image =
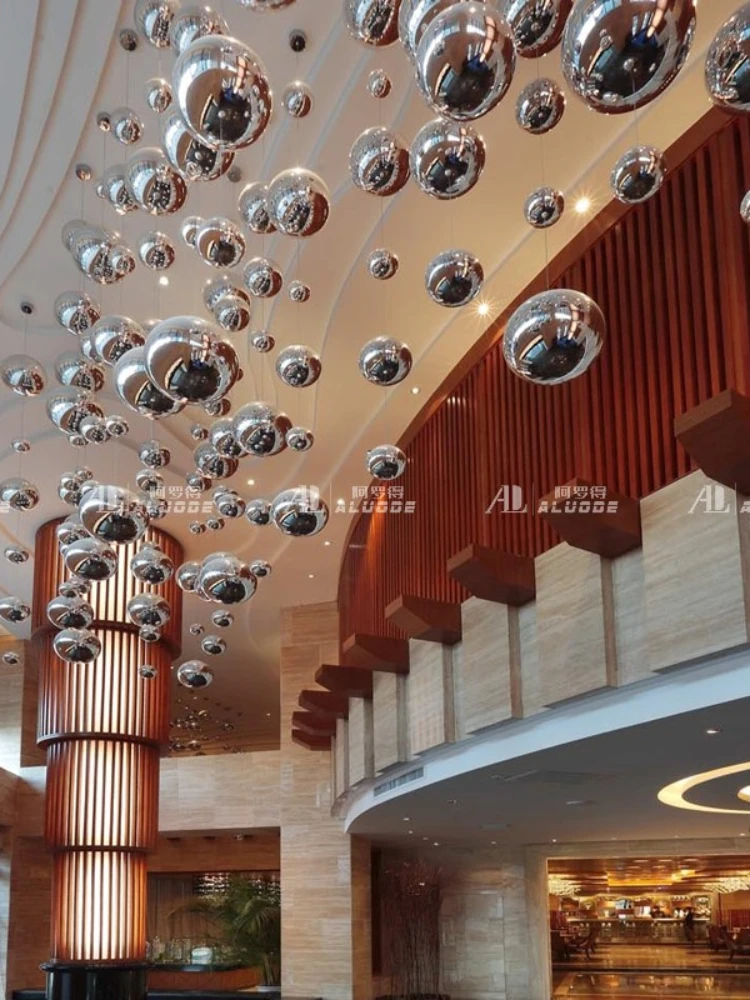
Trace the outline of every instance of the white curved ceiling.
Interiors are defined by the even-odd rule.
[[[302,342],[321,352],[325,372],[316,387],[290,390],[275,379],[272,356],[248,355],[245,333],[234,337],[247,375],[231,395],[234,408],[254,398],[268,398],[316,435],[315,447],[304,456],[285,453],[268,461],[245,459],[231,484],[248,496],[270,496],[289,485],[315,484],[332,504],[368,481],[363,462],[367,447],[397,439],[428,397],[488,325],[474,305],[461,311],[440,309],[427,298],[423,284],[424,267],[435,254],[454,245],[477,253],[487,276],[483,297],[494,317],[587,220],[571,211],[547,234],[528,230],[521,212],[528,192],[545,182],[562,188],[570,206],[581,193],[591,196],[595,211],[608,201],[607,176],[616,157],[638,140],[666,147],[709,108],[702,81],[703,52],[716,29],[737,5],[737,0],[716,0],[700,6],[698,36],[687,67],[666,96],[637,117],[603,118],[570,96],[563,123],[545,138],[529,137],[513,121],[519,90],[539,73],[561,80],[558,51],[537,62],[520,60],[510,94],[477,126],[487,142],[487,167],[475,190],[453,203],[433,202],[411,182],[397,197],[381,201],[354,188],[348,173],[348,149],[361,130],[380,123],[394,126],[408,141],[432,116],[417,93],[410,64],[400,44],[371,52],[350,39],[343,24],[342,0],[300,0],[275,14],[254,14],[234,0],[214,0],[233,32],[253,47],[265,63],[278,101],[272,123],[262,141],[237,156],[243,181],[193,185],[182,213],[158,221],[138,212],[121,219],[73,174],[76,162],[89,163],[97,179],[106,167],[126,159],[128,150],[96,128],[96,113],[129,103],[147,123],[143,145],[159,143],[160,121],[146,107],[143,84],[151,75],[171,75],[172,55],[143,43],[129,56],[118,44],[119,29],[132,24],[132,0],[5,0],[0,45],[5,90],[0,115],[0,324],[4,354],[26,351],[43,362],[54,387],[54,358],[76,342],[55,324],[52,306],[58,293],[84,284],[59,239],[63,223],[80,216],[119,229],[130,246],[148,229],[164,229],[178,243],[178,259],[165,289],[142,267],[115,288],[87,287],[107,313],[126,313],[137,319],[188,313],[204,315],[201,288],[215,273],[179,242],[179,222],[187,214],[237,217],[237,196],[246,182],[271,179],[281,169],[300,164],[321,173],[332,193],[332,214],[323,232],[307,241],[249,235],[247,256],[265,252],[281,266],[287,283],[298,276],[312,287],[310,302],[295,306],[285,295],[255,308],[251,328],[268,327],[279,347]],[[275,571],[252,601],[239,609],[228,653],[215,663],[217,700],[245,707],[246,743],[272,740],[278,726],[278,612],[284,606],[334,598],[340,555],[351,517],[334,513],[323,536],[290,542],[274,531],[231,522],[221,534],[189,535],[189,514],[173,514],[162,525],[182,541],[191,559],[220,548],[271,561]],[[58,475],[85,461],[99,481],[135,482],[138,443],[154,435],[173,450],[167,486],[182,486],[191,462],[190,424],[202,418],[195,409],[154,426],[130,413],[127,439],[81,453],[69,447],[47,420],[42,400],[25,401],[4,390],[0,398],[0,478],[21,473],[41,487],[43,500],[31,514],[0,517],[2,544],[18,540],[31,547],[38,525],[69,510],[57,498]],[[409,381],[390,391],[369,386],[356,371],[358,351],[367,338],[386,333],[407,340],[417,361]],[[304,79],[315,94],[313,112],[301,122],[286,117],[277,98],[288,81]],[[390,283],[375,282],[366,272],[364,258],[376,246],[388,246],[400,256],[400,271]],[[30,598],[32,566],[14,567],[1,562],[0,591]],[[369,97],[365,81],[374,68],[384,68],[393,81],[392,94],[382,102]],[[188,596],[184,620],[208,623],[208,607]],[[309,48],[298,57],[286,43],[292,28],[305,30]],[[10,450],[10,440],[22,435],[33,442],[32,452],[21,458]],[[108,412],[124,412],[108,387],[102,395]],[[36,312],[26,324],[18,308],[24,298],[34,303]],[[199,652],[196,640],[185,634],[185,656]]]

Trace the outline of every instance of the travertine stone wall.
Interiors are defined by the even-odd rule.
[[[281,839],[283,991],[287,997],[323,996],[328,1000],[369,1000],[371,985],[370,937],[369,932],[370,866],[368,846],[345,835],[341,821],[331,816],[332,798],[330,752],[311,752],[291,742],[291,714],[298,709],[297,700],[301,689],[314,686],[314,674],[321,664],[338,662],[338,609],[334,603],[288,609],[282,612],[281,685]]]

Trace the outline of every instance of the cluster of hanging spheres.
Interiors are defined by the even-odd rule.
[[[333,207],[326,182],[311,170],[294,166],[266,183],[252,182],[239,195],[236,218],[185,216],[179,229],[184,246],[219,274],[207,283],[203,297],[206,315],[139,321],[124,315],[105,315],[89,291],[65,291],[55,299],[56,320],[75,338],[76,348],[60,355],[54,367],[58,387],[45,399],[48,418],[73,446],[99,444],[129,434],[127,417],[105,412],[96,397],[108,381],[127,411],[161,422],[191,406],[213,422],[190,427],[196,450],[187,485],[210,495],[216,512],[190,532],[219,531],[229,519],[245,518],[256,527],[272,524],[289,537],[313,536],[325,528],[330,511],[315,489],[290,488],[271,499],[245,499],[225,484],[245,457],[270,458],[289,448],[303,453],[314,446],[314,433],[261,399],[232,410],[228,396],[243,374],[232,336],[250,327],[254,301],[279,295],[286,279],[273,260],[247,254],[246,231],[308,240],[324,229]],[[561,73],[570,91],[597,114],[633,113],[661,96],[680,72],[690,53],[697,18],[694,0],[343,0],[343,17],[353,40],[375,49],[401,42],[423,99],[435,115],[408,144],[391,127],[366,127],[350,148],[349,167],[352,184],[376,198],[394,197],[412,177],[423,193],[442,202],[461,198],[479,183],[489,151],[475,124],[506,97],[518,59],[535,59],[559,48]],[[146,104],[161,120],[161,146],[142,149],[143,121],[127,106],[97,117],[99,126],[132,151],[125,162],[107,168],[95,190],[117,216],[137,212],[154,219],[181,211],[195,185],[210,183],[230,171],[237,152],[259,141],[276,110],[263,60],[209,6],[180,5],[177,0],[135,0],[134,26],[147,43],[174,56],[170,74],[145,81]],[[165,516],[165,501],[156,499],[170,452],[155,437],[140,444],[137,491],[97,482],[84,466],[60,477],[59,497],[74,510],[56,532],[69,579],[47,608],[57,655],[67,662],[90,662],[100,654],[89,589],[118,571],[118,546],[141,541],[150,523]],[[553,289],[530,298],[510,318],[504,336],[504,358],[515,374],[530,382],[548,387],[578,377],[594,362],[607,336],[601,305],[575,289]],[[157,588],[174,576],[181,589],[218,606],[212,619],[216,629],[232,625],[231,606],[248,601],[272,567],[221,551],[178,567],[153,542],[142,542],[129,567],[137,581]],[[78,218],[64,225],[61,242],[80,272],[96,286],[124,282],[138,265],[159,273],[174,266],[179,251],[169,236],[152,227],[131,247],[109,227]],[[722,26],[709,49],[704,76],[712,100],[730,113],[750,114],[750,4],[745,4]],[[466,307],[482,289],[484,268],[471,249],[448,247],[426,265],[425,288],[432,301],[446,308]],[[660,190],[668,168],[661,150],[638,144],[612,165],[612,195],[627,205],[643,202]],[[514,116],[521,130],[541,138],[565,116],[566,96],[556,80],[539,74],[518,96]],[[391,388],[408,377],[414,360],[406,343],[383,335],[361,346],[358,370],[371,384]],[[304,344],[279,350],[274,369],[284,385],[301,389],[315,385],[324,373],[320,356]],[[152,591],[131,598],[127,614],[145,642],[157,641],[172,612],[167,601]],[[16,354],[2,361],[1,380],[13,393],[36,398],[47,388],[47,373],[35,359]],[[566,210],[563,191],[544,186],[531,192],[521,208],[529,225],[541,229],[554,225]],[[365,467],[372,476],[388,481],[403,474],[407,458],[398,447],[385,443],[368,450]],[[39,503],[39,489],[20,475],[0,483],[0,500],[21,512]],[[293,81],[284,91],[279,105],[287,115],[303,119],[313,108],[314,96],[307,84]],[[398,255],[383,246],[367,255],[367,271],[375,281],[388,281],[399,269]],[[213,674],[203,661],[191,660],[178,668],[179,682],[193,690],[210,684]],[[0,621],[14,626],[28,618],[31,609],[21,598],[0,599]],[[388,96],[393,84],[381,69],[367,78],[367,92],[378,101]],[[296,0],[237,0],[258,15],[290,6]],[[267,329],[248,332],[250,349],[265,354],[277,346]],[[214,633],[201,641],[206,656],[223,654],[227,643]],[[304,304],[314,290],[297,280],[287,287],[291,300]],[[4,557],[17,566],[29,557],[21,546],[7,546]],[[31,444],[20,438],[11,447],[22,457]],[[738,209],[750,223],[750,193]],[[154,677],[153,667],[141,665],[143,679]]]

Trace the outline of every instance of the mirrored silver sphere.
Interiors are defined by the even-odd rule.
[[[187,194],[187,188],[185,180],[172,166],[163,152],[157,148],[146,148],[134,154],[127,163],[126,181],[129,189],[138,206],[151,215],[160,216],[177,212],[184,204]]]
[[[382,47],[392,44],[398,37],[398,17],[401,0],[344,0],[344,18],[346,26],[353,38],[364,44],[375,47]]]
[[[56,537],[61,550],[70,543],[88,537],[88,533],[81,523],[79,517],[71,515],[56,526]]]
[[[104,417],[104,413],[99,405],[76,390],[67,389],[48,397],[46,405],[47,414],[54,426],[67,435],[78,434],[82,420],[88,416]]]
[[[10,506],[12,510],[23,511],[31,510],[36,507],[40,499],[39,489],[27,479],[20,477],[10,477],[0,482],[0,502]]]
[[[249,522],[257,526],[265,526],[270,523],[270,503],[266,500],[261,498],[257,498],[247,502],[246,511],[246,517]]]
[[[63,244],[68,248],[79,270],[94,282],[104,285],[111,285],[121,280],[133,271],[136,265],[135,257],[130,248],[123,244],[118,233],[100,226],[90,225],[80,220],[76,220],[63,228]]]
[[[93,327],[90,335],[92,347],[97,358],[106,365],[113,366],[127,353],[135,348],[142,347],[145,342],[145,334],[141,326],[130,317],[118,315],[109,315],[101,318]]]
[[[375,127],[366,130],[357,139],[351,148],[349,160],[351,176],[356,186],[369,193],[382,197],[390,196],[402,189],[408,180],[410,172],[409,159],[409,152],[402,138],[389,128],[383,127]]]
[[[483,268],[475,256],[467,251],[459,250],[449,250],[441,253],[430,262],[425,273],[425,285],[430,298],[439,305],[451,308],[463,306],[471,302],[481,289],[484,278]]]
[[[63,556],[66,567],[71,574],[86,581],[95,582],[111,578],[117,572],[118,560],[115,549],[92,536],[68,543],[63,550]]]
[[[275,367],[277,375],[286,385],[296,388],[304,388],[312,385],[319,379],[322,369],[320,358],[311,348],[303,345],[291,345],[280,352],[277,357]]]
[[[195,636],[199,636],[203,634],[205,630],[203,625],[199,623],[192,623],[189,627],[189,631],[190,635]]]
[[[149,644],[155,643],[160,641],[162,633],[160,628],[150,625],[142,625],[139,629],[139,639],[143,642]]]
[[[293,451],[301,453],[308,451],[313,447],[315,439],[312,431],[303,427],[292,427],[286,434],[286,442],[288,447]]]
[[[363,376],[372,384],[387,387],[397,385],[407,377],[412,367],[412,356],[411,352],[406,344],[394,338],[386,337],[378,337],[366,343],[360,352],[359,361],[359,369]]]
[[[139,676],[145,680],[154,680],[158,675],[158,671],[155,666],[148,664],[143,664],[138,668]]]
[[[447,8],[430,22],[417,48],[417,80],[424,99],[436,113],[460,121],[477,119],[492,110],[506,94],[512,80],[515,67],[515,50],[508,27],[495,7],[487,3],[457,2]]]
[[[246,264],[243,275],[244,285],[253,297],[268,298],[277,295],[283,284],[283,275],[275,263],[265,257],[254,257]]]
[[[173,399],[156,386],[149,376],[146,369],[144,348],[135,348],[123,356],[115,365],[113,379],[115,389],[120,399],[141,415],[153,419],[159,419],[178,412],[185,406],[184,401]]]
[[[136,486],[141,493],[148,494],[162,492],[164,487],[164,479],[160,472],[146,468],[138,471],[135,478]]]
[[[564,211],[565,201],[562,192],[550,187],[541,187],[531,193],[524,204],[524,215],[528,224],[535,228],[541,229],[550,227],[559,221]]]
[[[104,368],[100,365],[90,361],[78,352],[64,352],[57,357],[55,364],[55,370],[57,378],[61,385],[93,393],[100,391],[104,385]]]
[[[211,555],[203,560],[198,578],[197,589],[215,603],[230,605],[243,603],[252,597],[257,587],[257,582],[248,565],[230,552],[219,552]]]
[[[13,451],[19,454],[24,454],[31,450],[31,442],[27,439],[14,439],[11,443],[11,447]]]
[[[3,553],[5,560],[13,565],[22,565],[28,561],[30,554],[23,546],[15,544],[11,544],[6,546]]]
[[[195,5],[190,4],[180,7],[172,20],[170,31],[170,43],[176,58],[197,40],[208,36],[223,35],[227,34],[228,28],[227,24],[223,17],[207,5]]]
[[[132,145],[141,140],[144,128],[141,118],[133,109],[126,107],[119,107],[112,112],[111,119],[111,133],[122,145]]]
[[[138,540],[148,528],[148,517],[144,502],[132,492],[117,486],[98,486],[87,493],[82,500],[80,507],[80,518],[83,525],[93,537],[107,543],[125,544]]]
[[[161,114],[168,110],[173,100],[173,96],[171,87],[168,81],[160,77],[153,77],[146,82],[145,89],[145,94],[146,102],[150,110],[157,114]]]
[[[457,0],[402,0],[399,13],[399,34],[401,42],[412,60],[416,60],[416,55],[418,44],[424,33],[435,18],[453,4]]]
[[[327,525],[329,514],[328,507],[319,495],[317,490],[304,487],[299,487],[281,492],[274,500],[271,506],[271,518],[276,527],[284,534],[293,537],[309,537],[317,534]]]
[[[127,184],[127,168],[125,164],[115,164],[105,170],[101,181],[102,197],[110,204],[119,215],[125,215],[138,210],[138,206]]]
[[[581,292],[565,289],[555,289],[532,297],[519,307],[508,322],[503,339],[503,352],[505,360],[513,372],[528,381],[540,384],[553,385],[573,379],[584,373],[598,355],[606,335],[606,322],[598,304]]]
[[[151,469],[160,469],[165,468],[169,465],[171,458],[171,454],[168,448],[164,447],[159,441],[151,439],[144,442],[139,446],[138,453],[140,459],[144,465]]]
[[[138,241],[137,250],[142,263],[152,271],[163,271],[169,269],[176,260],[176,249],[170,237],[160,231],[152,231],[143,235]]]
[[[666,159],[662,151],[652,146],[640,145],[627,150],[614,166],[610,180],[611,189],[617,199],[626,204],[637,204],[648,200],[660,190],[666,175]]]
[[[200,569],[200,562],[190,561],[184,563],[177,569],[176,576],[176,581],[181,590],[189,593],[194,592]]]
[[[91,589],[91,583],[87,580],[75,577],[64,581],[58,586],[58,592],[60,596],[67,597],[87,597]]]
[[[46,374],[41,364],[29,356],[22,353],[5,357],[0,364],[0,375],[5,386],[17,394],[27,397],[37,396],[44,390],[46,383]]]
[[[74,663],[91,663],[101,654],[101,641],[95,633],[85,629],[76,629],[70,628],[63,630],[55,635],[53,641],[53,648],[56,655],[65,662]]]
[[[311,291],[310,286],[301,281],[295,280],[290,283],[288,293],[290,300],[295,303],[302,304],[308,301],[311,295]]]
[[[750,224],[750,190],[743,197],[740,207],[740,215],[742,219],[746,224]]]
[[[227,628],[232,626],[234,622],[234,616],[231,612],[221,609],[212,612],[211,618],[214,625],[219,628]]]
[[[387,280],[395,276],[399,267],[399,259],[397,255],[391,251],[385,248],[377,248],[368,255],[367,262],[367,267],[368,271],[372,277],[378,280]]]
[[[203,221],[196,233],[195,242],[195,248],[202,260],[211,266],[217,268],[234,267],[242,260],[246,247],[245,238],[239,226],[230,220],[222,217],[213,217]]]
[[[209,436],[210,445],[222,456],[233,458],[240,458],[245,454],[244,449],[237,440],[234,433],[233,422],[231,418],[223,418],[216,421],[210,429]]]
[[[282,97],[282,104],[287,113],[294,118],[301,119],[307,117],[312,109],[313,105],[313,97],[310,88],[305,84],[299,81],[294,81],[287,86],[283,92]]]
[[[207,145],[220,150],[236,150],[247,146],[256,141],[268,125],[272,108],[272,96],[265,68],[255,53],[241,41],[227,36],[213,35],[195,40],[179,57],[173,71],[173,89],[177,105],[189,129]]]
[[[585,0],[576,4],[568,18],[562,41],[562,66],[567,82],[589,107],[600,113],[611,114],[628,112],[646,105],[665,91],[684,65],[693,42],[696,17],[695,0]]]
[[[242,406],[235,414],[233,420],[234,434],[246,453],[259,457],[269,457],[279,453],[286,447],[285,435],[291,427],[291,422],[286,414],[277,412],[272,405],[262,402],[254,402]]]
[[[194,452],[194,461],[199,472],[208,478],[216,480],[229,478],[237,472],[238,464],[237,459],[221,455],[212,444],[206,442],[199,445]]]
[[[201,493],[205,492],[211,487],[212,483],[210,477],[204,475],[197,471],[186,473],[185,479],[186,483],[190,490]]]
[[[154,543],[146,543],[133,555],[130,561],[130,570],[135,579],[142,583],[155,586],[159,586],[169,581],[174,573],[174,565],[170,557],[162,551],[160,547]]]
[[[154,384],[170,398],[191,403],[204,403],[223,398],[232,388],[239,376],[239,360],[233,345],[219,337],[208,323],[198,317],[178,316],[161,322],[149,335],[144,350],[147,371]]]
[[[16,597],[10,596],[0,598],[0,621],[10,624],[21,624],[27,620],[31,613],[31,608],[27,603]]]
[[[209,429],[199,424],[193,424],[190,428],[190,435],[194,440],[199,441],[207,440],[209,433]]]
[[[170,163],[179,174],[188,181],[213,181],[224,175],[230,168],[234,160],[234,152],[216,150],[198,139],[191,133],[179,113],[175,111],[167,115],[162,133],[162,145]]]
[[[9,666],[13,666],[17,665],[20,661],[20,657],[19,653],[14,650],[9,650],[2,654],[2,662]]]
[[[246,186],[240,194],[238,206],[241,217],[252,232],[261,235],[269,234],[275,231],[275,226],[271,217],[268,204],[268,187],[258,182],[254,182]]]
[[[110,439],[106,426],[105,419],[95,416],[87,416],[82,420],[79,428],[79,432],[86,442],[92,444],[100,444]]]
[[[273,180],[268,189],[267,205],[274,225],[278,230],[286,235],[300,237],[309,237],[320,231],[327,221],[330,210],[330,193],[324,181],[317,174],[302,168],[294,168],[282,172]]]
[[[230,332],[237,332],[246,328],[250,321],[252,309],[251,300],[247,292],[234,283],[228,276],[224,275],[209,282],[204,288],[203,297],[205,306],[212,314],[220,327]]]
[[[158,48],[164,48],[169,46],[169,32],[172,19],[179,8],[179,0],[136,0],[134,18],[137,29],[145,39]]]
[[[378,100],[387,98],[391,92],[392,88],[392,83],[390,78],[382,68],[371,72],[368,78],[367,85],[368,94]]]
[[[90,603],[80,596],[65,597],[60,595],[48,602],[46,610],[48,619],[53,626],[58,629],[74,628],[79,629],[88,629],[94,621],[94,611]]]
[[[750,3],[744,3],[721,27],[711,43],[706,60],[705,69],[706,86],[714,103],[730,112],[748,114],[750,109]]]
[[[233,519],[240,517],[245,513],[246,509],[245,501],[233,490],[225,488],[220,488],[215,491],[213,495],[213,502],[219,514],[223,517]]]
[[[380,480],[389,481],[399,478],[406,469],[407,461],[406,456],[400,448],[394,445],[387,444],[378,446],[368,451],[366,457],[366,467],[369,474]]]
[[[203,219],[197,216],[188,216],[182,222],[180,228],[180,234],[185,245],[193,249],[195,248],[195,242],[198,230],[203,223]]]
[[[111,415],[106,417],[105,422],[107,431],[110,437],[121,438],[129,433],[129,426],[127,421],[121,415]]]
[[[213,680],[213,674],[206,664],[198,660],[194,660],[181,664],[176,671],[177,682],[182,686],[190,690],[199,690],[209,686]]]
[[[515,113],[517,124],[530,134],[537,135],[547,134],[562,120],[566,105],[565,95],[560,87],[554,80],[547,78],[539,78],[530,82],[521,92],[517,101]]]
[[[253,350],[259,353],[268,353],[274,349],[275,345],[275,340],[271,335],[264,331],[257,331],[250,334],[248,339],[249,347]]]
[[[149,593],[142,593],[133,596],[127,603],[127,613],[132,623],[139,627],[146,625],[161,629],[168,623],[171,617],[171,609],[168,601],[157,594]]]
[[[559,43],[574,0],[500,0],[498,7],[503,17],[509,26],[517,54],[525,58],[536,58],[551,52]]]
[[[208,635],[203,638],[201,644],[201,649],[206,655],[213,656],[217,656],[222,654],[226,651],[227,645],[225,640],[215,635]]]
[[[54,310],[57,321],[62,327],[72,334],[79,335],[90,329],[101,316],[101,307],[86,292],[70,291],[60,294],[55,301]]]
[[[426,124],[417,134],[411,148],[410,159],[411,171],[420,188],[428,194],[439,199],[448,200],[462,196],[472,189],[480,178],[485,162],[485,142],[471,125],[454,122],[444,119],[437,119]]]

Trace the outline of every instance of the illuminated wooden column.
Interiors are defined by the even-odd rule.
[[[173,580],[158,589],[135,581],[129,569],[133,553],[146,541],[157,542],[177,566],[182,560],[182,548],[170,536],[152,527],[139,543],[120,547],[118,572],[111,580],[92,585],[90,600],[96,614],[93,629],[101,640],[102,652],[92,664],[67,664],[55,656],[52,645],[55,631],[46,620],[46,607],[67,575],[54,534],[58,521],[46,524],[37,532],[33,622],[40,663],[39,745],[47,749],[46,839],[54,855],[51,960],[48,966],[48,997],[127,1000],[145,995],[146,921],[146,853],[157,845],[159,757],[169,733],[170,662],[178,654],[181,629],[181,592]],[[137,593],[156,590],[171,603],[172,615],[159,643],[144,644],[127,617],[127,602]],[[140,677],[139,666],[148,663],[158,670],[154,679]]]

